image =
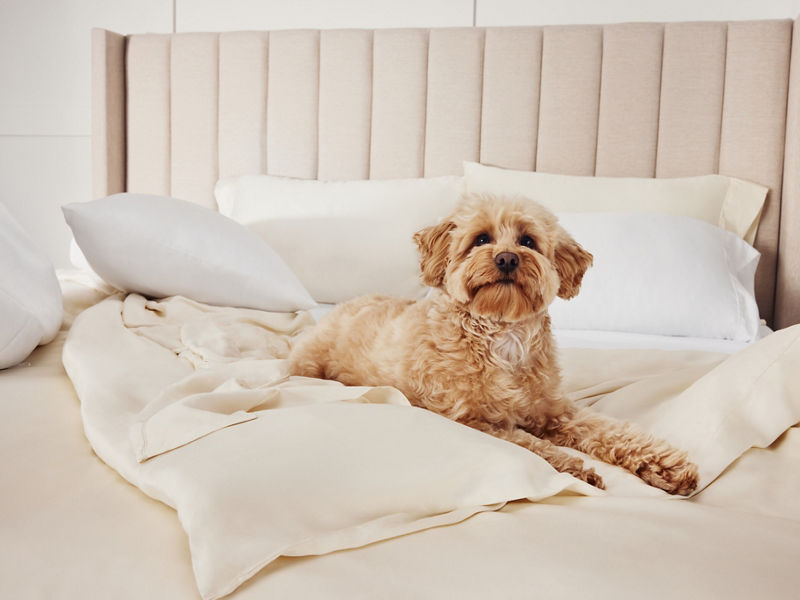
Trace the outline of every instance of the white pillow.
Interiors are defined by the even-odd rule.
[[[687,216],[702,220],[734,233],[753,245],[758,224],[768,188],[754,183],[720,175],[711,175],[677,178],[583,177],[510,170],[464,162],[464,188],[468,193],[491,193],[509,195],[520,195],[533,199],[557,213],[570,212],[633,212],[646,211]]]
[[[337,303],[368,293],[379,293],[408,298],[419,298],[426,292],[420,277],[418,253],[411,237],[417,230],[436,223],[456,207],[461,191],[461,177],[391,180],[333,181],[302,180],[263,175],[251,175],[219,180],[215,192],[220,212],[245,225],[267,241],[284,258],[318,303]]]
[[[210,304],[251,308],[273,311],[292,311],[313,308],[315,302],[280,257],[262,240],[236,223],[212,210],[182,200],[146,194],[117,194],[100,200],[66,205],[62,209],[76,241],[92,269],[108,283],[122,290],[158,298],[179,295]]]
[[[549,308],[553,327],[559,329],[600,330],[751,341],[757,337],[759,318],[754,292],[754,276],[760,253],[735,235],[696,219],[655,213],[561,213],[559,219],[561,224],[594,258],[593,266],[586,273],[578,296],[568,301],[557,299]]]
[[[62,319],[63,307],[60,287],[51,262],[34,245],[20,225],[13,219],[4,205],[0,204],[0,290],[0,370],[23,361],[37,345],[50,342],[58,332]]]

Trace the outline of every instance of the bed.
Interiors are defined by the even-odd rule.
[[[667,496],[608,466],[608,493],[556,473],[515,447],[409,406],[392,388],[355,389],[287,378],[280,364],[295,334],[314,325],[313,313],[230,307],[224,299],[116,292],[85,273],[61,273],[65,317],[57,336],[15,367],[0,371],[5,453],[0,588],[7,597],[304,598],[473,598],[522,596],[793,598],[800,587],[800,385],[795,366],[800,363],[800,197],[800,57],[793,40],[800,32],[792,20],[451,29],[282,31],[154,35],[93,31],[93,195],[146,194],[180,198],[214,210],[223,209],[221,179],[259,191],[259,173],[274,177],[263,186],[290,186],[297,199],[321,190],[342,205],[360,196],[367,211],[376,188],[399,194],[402,208],[378,208],[394,226],[370,242],[394,241],[391,230],[416,222],[407,213],[441,216],[425,197],[434,186],[480,168],[607,181],[688,179],[713,175],[766,187],[755,220],[739,226],[761,255],[750,292],[763,324],[734,340],[698,333],[717,306],[679,335],[637,331],[559,330],[566,390],[573,399],[650,429],[688,449],[701,468],[701,489],[688,499]],[[324,214],[323,224],[306,219],[302,229],[287,229],[286,221],[269,231],[291,247],[303,230],[324,241],[331,222],[349,228],[352,214]],[[322,275],[284,257],[316,300],[334,304],[348,294],[339,288],[314,288]],[[126,204],[117,239],[139,219],[155,231],[161,205]]]

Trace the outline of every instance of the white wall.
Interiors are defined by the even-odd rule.
[[[476,24],[480,26],[515,25],[610,23],[624,21],[681,21],[704,20],[742,20],[776,18],[795,18],[800,12],[800,1],[796,0],[477,0]]]
[[[120,31],[172,32],[172,0],[0,0],[0,200],[58,266],[68,266],[67,252],[70,236],[59,209],[61,204],[91,199],[90,152],[90,28],[99,27]]]
[[[67,252],[69,235],[58,208],[65,203],[91,199],[90,144],[90,28],[100,27],[123,33],[252,29],[373,27],[413,27],[519,25],[635,21],[730,20],[768,18],[793,18],[800,13],[800,0],[382,0],[0,0],[0,199],[59,267],[68,266]]]

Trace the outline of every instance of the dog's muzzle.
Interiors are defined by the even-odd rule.
[[[500,271],[506,274],[512,273],[519,265],[519,257],[517,254],[510,252],[502,252],[495,257],[495,264]]]

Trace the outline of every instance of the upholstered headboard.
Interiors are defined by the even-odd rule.
[[[214,206],[213,187],[218,178],[237,174],[260,173],[319,179],[397,178],[461,174],[463,159],[512,168],[581,175],[668,177],[721,172],[770,187],[755,246],[763,253],[755,286],[762,316],[778,328],[800,321],[800,58],[791,41],[799,32],[791,20],[743,22],[655,23],[585,26],[379,30],[311,30],[123,36],[103,30],[93,31],[93,142],[94,196],[129,190],[165,194]]]

